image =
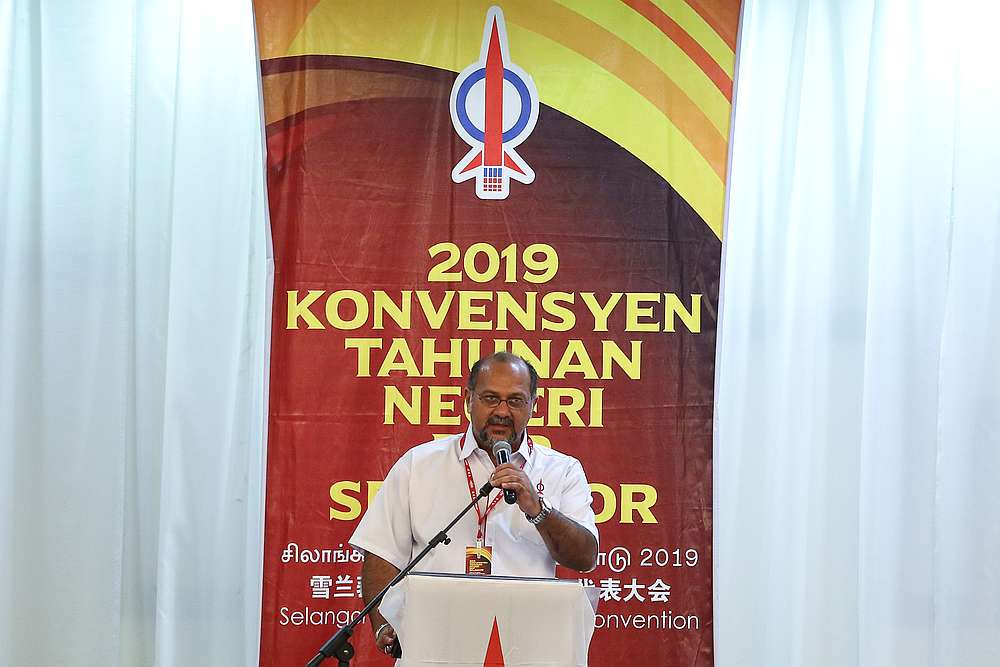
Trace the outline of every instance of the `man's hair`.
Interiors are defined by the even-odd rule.
[[[523,358],[517,355],[504,351],[500,351],[481,359],[474,363],[470,371],[467,387],[470,392],[475,390],[478,379],[478,375],[484,366],[494,362],[506,363],[512,365],[522,364],[527,369],[530,379],[530,394],[532,398],[536,397],[538,384],[538,374],[531,364]]]

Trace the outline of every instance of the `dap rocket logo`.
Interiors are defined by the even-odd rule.
[[[472,64],[459,74],[451,93],[450,107],[453,124],[457,133],[472,148],[452,170],[452,180],[457,183],[475,178],[477,196],[482,199],[504,199],[509,195],[511,179],[527,184],[534,180],[534,172],[514,149],[532,133],[538,114],[538,94],[531,76],[511,61],[503,13],[499,7],[493,6],[487,12],[479,61]]]

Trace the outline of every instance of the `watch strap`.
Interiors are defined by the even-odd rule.
[[[525,514],[526,519],[533,525],[537,525],[544,521],[551,512],[552,508],[544,498],[540,498],[540,503],[541,509],[538,514],[533,517]]]

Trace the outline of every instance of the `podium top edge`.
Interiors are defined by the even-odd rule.
[[[415,571],[408,573],[407,577],[411,577],[415,576],[422,577],[444,578],[460,580],[489,581],[489,580],[500,581],[521,581],[541,583],[550,583],[562,585],[568,585],[583,586],[580,581],[573,579],[566,579],[550,577],[526,577],[491,575],[474,575],[451,573],[417,572]]]

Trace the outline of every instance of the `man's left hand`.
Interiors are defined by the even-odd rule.
[[[490,479],[493,487],[513,490],[517,496],[517,504],[523,513],[533,517],[541,511],[541,506],[536,489],[525,472],[517,466],[507,463],[497,467]]]

